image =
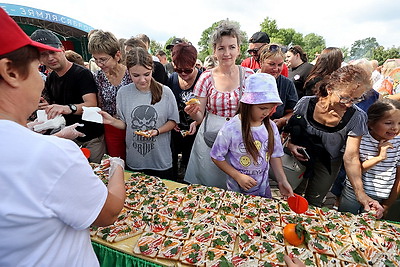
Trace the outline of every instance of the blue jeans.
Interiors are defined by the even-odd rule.
[[[342,164],[342,165],[339,172],[337,177],[330,191],[337,197],[340,197],[344,188],[345,184],[346,172],[344,166],[344,164]]]

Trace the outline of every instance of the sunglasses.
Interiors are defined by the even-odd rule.
[[[174,68],[174,71],[178,73],[192,74],[191,73],[193,72],[194,68],[186,69]]]
[[[260,47],[253,49],[251,49],[247,50],[248,53],[252,55],[253,54],[257,55],[258,53],[266,44],[261,45]]]
[[[293,53],[294,51],[294,54],[300,54],[300,51],[295,47],[291,47],[287,50],[290,51]]]
[[[279,50],[283,53],[285,53],[289,50],[285,47],[282,47],[278,45],[272,44],[274,45],[271,45],[268,47],[268,51],[273,52],[279,51]]]
[[[257,54],[260,49],[249,49],[247,52],[250,54]]]

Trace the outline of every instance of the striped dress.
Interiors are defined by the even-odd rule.
[[[242,88],[235,88],[234,90],[227,92],[218,91],[215,86],[212,71],[207,71],[203,72],[196,84],[193,93],[199,97],[207,97],[207,101],[206,110],[209,114],[207,118],[207,131],[215,132],[221,129],[225,122],[229,121],[235,114],[237,110],[241,93],[244,88],[244,80],[254,72],[250,68],[241,67],[242,69],[243,77]],[[204,123],[202,123],[199,129],[194,142],[190,156],[189,161],[184,180],[189,183],[194,184],[200,184],[208,186],[213,186],[226,189],[226,181],[227,175],[212,162],[210,155],[211,148],[207,146],[204,140]]]

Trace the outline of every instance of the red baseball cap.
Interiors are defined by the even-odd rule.
[[[49,50],[59,52],[62,50],[37,42],[30,39],[10,16],[6,13],[4,9],[0,8],[0,24],[2,29],[0,32],[0,55],[5,55],[3,54],[9,53],[25,46],[30,45],[38,48],[42,50]]]

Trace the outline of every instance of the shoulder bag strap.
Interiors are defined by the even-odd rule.
[[[244,78],[245,71],[244,71],[242,66],[239,66],[239,76],[240,80],[239,93],[239,100],[241,99],[243,91],[243,87],[242,89],[244,81],[245,76]]]
[[[206,114],[203,120],[204,122],[204,133],[207,132],[207,124],[208,112],[207,111],[205,112]]]

